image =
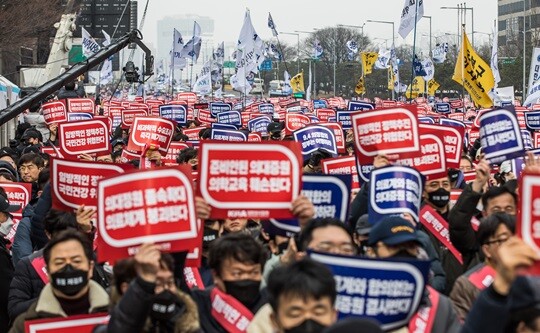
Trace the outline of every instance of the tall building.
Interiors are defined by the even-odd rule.
[[[537,39],[535,31],[540,31],[540,0],[498,0],[498,30],[499,46],[504,46],[519,45],[519,43],[523,41],[523,31],[526,30],[526,39],[531,42],[531,37]]]
[[[169,65],[171,59],[170,54],[172,47],[173,29],[177,29],[182,35],[184,41],[186,44],[193,35],[194,23],[196,21],[200,25],[201,29],[202,44],[199,58],[197,62],[193,67],[193,82],[205,62],[212,54],[212,50],[216,47],[217,43],[214,39],[214,20],[208,17],[196,15],[177,15],[163,18],[157,22],[157,55],[155,58],[156,63],[163,59],[165,64]],[[191,70],[188,60],[188,67],[181,72],[183,81],[189,81]],[[176,76],[178,79],[178,70]]]

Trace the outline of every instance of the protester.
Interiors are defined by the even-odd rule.
[[[480,292],[491,284],[495,272],[495,268],[498,264],[498,247],[509,239],[515,232],[515,220],[514,216],[503,213],[495,213],[482,219],[478,228],[477,237],[482,253],[485,258],[484,262],[477,265],[466,272],[457,279],[451,292],[450,297],[461,320],[463,321]]]
[[[12,213],[18,211],[21,207],[20,205],[16,205],[10,204],[9,200],[7,199],[5,191],[1,190],[0,193],[0,238],[7,236],[13,226],[15,222],[14,222]]]
[[[128,278],[131,282],[126,290],[122,291],[120,300],[112,300],[116,305],[111,311],[111,317],[106,329],[97,330],[96,332],[156,332],[193,333],[200,332],[197,306],[189,296],[178,289],[173,275],[174,267],[174,262],[171,256],[166,254],[161,254],[156,245],[150,244],[143,244],[131,263],[134,267],[135,276],[124,276],[124,279]]]
[[[335,309],[335,303],[337,294],[335,282],[332,274],[327,267],[308,258],[306,258],[286,266],[282,266],[272,271],[268,280],[269,303],[259,310],[248,328],[247,333],[276,332],[280,333],[295,332],[309,332],[318,333],[335,322],[337,318],[337,313]]]
[[[49,137],[49,130],[44,118],[44,116],[40,113],[41,105],[39,104],[35,104],[29,108],[29,113],[24,115],[24,122],[29,124],[38,130],[42,135],[42,141],[47,141]]]
[[[379,258],[409,259],[413,258],[420,259],[427,259],[427,256],[421,247],[421,243],[416,231],[412,225],[407,220],[397,217],[388,217],[378,222],[372,229],[369,236],[370,255]],[[433,323],[431,333],[456,332],[460,331],[460,325],[457,317],[450,300],[445,296],[432,288],[427,287],[419,311],[425,311],[429,313],[430,318],[423,320]],[[409,329],[414,330],[415,321],[409,322]],[[433,302],[437,300],[436,304]]]
[[[22,181],[28,183],[33,183],[38,181],[39,174],[45,165],[43,158],[39,154],[29,153],[21,156],[19,160],[18,169],[19,167],[20,176]]]
[[[8,295],[10,291],[10,284],[13,277],[13,272],[14,270],[9,250],[7,249],[7,245],[8,241],[4,237],[0,237],[0,332],[7,332],[9,328],[8,303]],[[0,197],[0,203],[4,203],[3,197]]]
[[[81,314],[107,312],[109,300],[107,292],[98,284],[92,280],[93,264],[91,246],[85,236],[74,230],[66,230],[53,237],[43,251],[43,255],[50,281],[41,292],[38,299],[28,307],[26,311],[17,317],[10,332],[15,333],[24,332],[24,322],[33,319],[71,316]]]

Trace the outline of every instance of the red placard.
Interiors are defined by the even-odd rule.
[[[328,122],[328,119],[331,117],[335,117],[336,115],[336,114],[335,110],[331,109],[326,109],[322,108],[316,110],[316,115],[322,123],[323,122]]]
[[[517,118],[520,129],[527,129],[525,118],[525,115],[523,111],[516,111],[515,113]]]
[[[426,176],[429,176],[429,179],[434,179],[441,178],[447,175],[447,167],[445,149],[441,133],[427,128],[420,127],[420,152],[403,153],[399,154],[399,158],[395,162],[395,164],[409,166],[413,167]]]
[[[50,178],[52,201],[53,208],[62,210],[71,211],[82,205],[92,208],[97,207],[97,185],[99,179],[119,174],[134,168],[131,164],[117,164],[69,160],[51,158],[50,165]]]
[[[141,158],[141,154],[140,154],[136,152],[132,152],[125,148],[123,149],[122,150],[121,157],[121,161],[122,163],[126,163],[132,160],[137,160]]]
[[[516,227],[516,234],[520,237],[540,255],[540,174],[536,173],[532,173],[528,171],[523,171],[519,183],[519,206]]]
[[[336,142],[336,146],[338,150],[339,153],[345,153],[346,149],[345,148],[345,138],[341,123],[327,122],[322,122],[315,124],[318,125],[323,126],[333,130]]]
[[[534,132],[533,135],[533,144],[535,149],[540,148],[540,132]]]
[[[190,169],[184,165],[179,166],[136,171],[101,179],[98,183],[98,256],[100,261],[114,261],[134,255],[143,243],[154,242],[163,252],[174,252],[185,251],[201,245],[202,237],[199,237]]]
[[[74,332],[81,333],[92,333],[94,329],[97,325],[108,324],[110,316],[106,313],[99,313],[97,314],[81,315],[65,317],[60,317],[45,319],[40,319],[28,321],[25,322],[25,332],[32,333],[70,333]]]
[[[209,110],[205,110],[201,109],[202,110],[199,110],[197,118],[201,123],[208,124],[215,122],[216,122],[216,119],[212,117],[211,113]]]
[[[101,119],[93,119],[59,124],[58,129],[58,139],[60,146],[60,152],[64,155],[76,156],[83,153],[90,154],[101,152],[108,152],[111,150],[109,138],[109,129],[107,124]]]
[[[204,126],[198,126],[200,127],[196,127],[185,129],[181,132],[189,138],[189,140],[199,140],[199,132],[202,130],[208,128]]]
[[[42,105],[42,113],[46,124],[49,125],[54,123],[58,123],[67,121],[66,107],[62,102],[58,101],[51,102],[45,103]]]
[[[189,104],[192,108],[197,101],[197,97],[196,93],[192,92],[181,92],[177,94],[177,100],[185,100]]]
[[[480,137],[479,130],[478,128],[467,128],[466,131],[468,134],[468,144],[471,146],[473,146],[476,140]]]
[[[325,174],[335,175],[344,174],[348,174],[352,175],[352,179],[351,190],[359,190],[360,186],[359,177],[355,157],[354,156],[350,157],[342,157],[327,159],[321,161],[322,169]]]
[[[429,130],[431,133],[436,134],[443,140],[443,144],[445,149],[446,163],[447,168],[459,168],[463,146],[463,141],[465,128],[459,127],[425,124],[418,124],[421,131],[424,129]]]
[[[250,133],[249,132],[247,141],[250,142],[262,142],[262,135],[261,137],[260,133]]]
[[[189,147],[186,143],[180,142],[171,142],[167,151],[167,152],[166,156],[162,157],[161,161],[163,165],[169,166],[178,165],[176,161],[177,158],[181,150],[182,150]]]
[[[148,112],[145,110],[137,109],[139,110],[133,110],[127,109],[129,110],[123,110],[121,114],[121,125],[122,129],[126,129],[130,128],[134,121],[136,117],[141,117],[148,116]]]
[[[358,158],[361,165],[367,165],[372,163],[374,157],[379,154],[395,154],[419,152],[420,148],[418,122],[415,108],[410,106],[397,108],[355,112],[351,116],[352,125],[354,134],[354,140]]]
[[[29,204],[32,196],[32,185],[29,183],[6,182],[4,183],[0,183],[0,187],[4,189],[7,195],[10,204],[16,205],[20,205],[21,207],[18,211],[11,213],[15,219],[19,220],[22,219],[22,212],[25,206]]]
[[[286,114],[285,115],[285,129],[286,135],[292,135],[293,132],[299,129],[303,128],[308,125],[311,121],[309,117],[305,115],[301,114],[288,113]]]
[[[468,118],[464,118],[464,114],[462,113],[451,113],[446,115],[447,118],[454,120],[462,121],[467,119]]]
[[[66,99],[67,108],[68,112],[78,112],[94,114],[95,108],[95,104],[93,100],[88,98],[70,98]]]
[[[299,143],[290,141],[269,143],[257,143],[253,142],[239,143],[212,141],[202,141],[199,150],[199,165],[200,171],[199,192],[212,208],[211,217],[220,219],[225,218],[293,218],[290,208],[291,203],[299,194],[301,187],[302,164],[301,149]]]
[[[54,150],[56,149],[52,147],[42,146],[40,149],[42,153],[45,153],[52,157],[58,157],[57,152],[57,150]]]
[[[159,150],[162,155],[166,155],[169,146],[173,136],[175,127],[175,122],[167,119],[156,117],[136,117],[133,122],[127,147],[128,149],[135,152],[142,152],[147,147],[152,147]]]

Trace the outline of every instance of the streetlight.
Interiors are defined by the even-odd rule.
[[[422,17],[430,19],[429,20],[429,50],[428,54],[431,59],[432,57],[432,17],[430,16],[425,16],[425,15]]]
[[[287,32],[278,32],[281,34],[292,35],[296,35],[297,37],[297,73],[300,73],[300,40],[299,38],[300,34],[299,33]]]
[[[451,7],[443,6],[439,8],[442,9],[458,10],[458,33],[459,35],[460,28],[460,24],[459,20],[460,16],[460,11],[464,10],[466,15],[466,10],[471,10],[471,27],[473,32],[474,30],[474,8],[472,7],[468,7],[467,8],[466,3],[461,3],[463,4],[460,4],[456,7]],[[474,49],[474,34],[472,34],[471,39],[472,45]],[[455,44],[458,45],[459,43]]]
[[[366,23],[363,23],[361,26],[353,25],[338,24],[337,26],[340,27],[345,27],[349,28],[360,29],[361,31],[361,35],[363,38],[364,34],[364,27]],[[359,49],[363,49],[363,45],[362,44],[362,48]]]
[[[394,22],[388,21],[371,20],[367,20],[367,22],[374,23],[391,24],[392,26],[392,47],[395,47],[395,31]],[[393,88],[392,90],[392,100],[394,100],[395,99],[394,90]]]

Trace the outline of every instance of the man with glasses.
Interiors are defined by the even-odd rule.
[[[327,218],[325,219],[315,219],[310,221],[302,230],[300,237],[300,243],[301,247],[304,251],[311,250],[327,253],[346,255],[355,255],[357,252],[357,248],[353,240],[352,234],[340,220]]]
[[[499,247],[513,236],[515,231],[515,217],[506,213],[496,212],[481,220],[477,234],[478,243],[480,244],[482,253],[486,259],[481,263],[472,268],[457,279],[450,295],[451,300],[454,304],[459,316],[461,320],[465,319],[474,302],[477,298],[481,291],[490,286],[494,279],[496,267],[500,262],[498,252]]]
[[[20,175],[22,181],[28,183],[33,183],[37,181],[39,176],[40,171],[44,168],[44,162],[43,158],[39,155],[34,153],[28,153],[21,156],[18,163],[18,168]]]

